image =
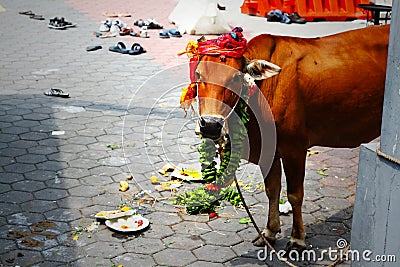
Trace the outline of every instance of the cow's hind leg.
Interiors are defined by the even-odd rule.
[[[281,187],[281,176],[282,174],[280,158],[276,157],[273,162],[270,170],[264,168],[260,166],[264,179],[266,193],[268,197],[269,201],[268,219],[266,228],[263,230],[263,234],[270,243],[274,243],[276,239],[276,235],[280,230],[279,207],[279,203]],[[259,236],[254,243],[255,246],[265,246],[264,241]]]
[[[292,152],[282,157],[283,166],[286,175],[287,183],[287,191],[289,203],[291,204],[293,211],[293,224],[292,229],[291,238],[287,246],[287,251],[294,249],[298,250],[302,250],[306,248],[305,240],[306,234],[304,228],[302,217],[302,207],[304,192],[304,177],[305,173],[306,149],[299,149],[297,150],[292,150]]]

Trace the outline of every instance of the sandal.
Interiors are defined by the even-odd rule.
[[[139,31],[139,36],[142,38],[148,38],[150,37],[147,29],[147,26],[142,26],[140,32]]]
[[[108,38],[115,37],[118,35],[113,33],[111,33],[109,32],[104,34],[100,33],[96,33],[96,37],[97,36],[100,38]]]
[[[103,48],[101,47],[103,46],[98,45],[94,45],[96,46],[88,46],[86,47],[86,51],[89,51],[87,52],[92,51],[98,50]]]
[[[112,24],[112,21],[108,19],[104,21],[103,21],[99,28],[99,31],[102,32],[109,32]]]
[[[61,17],[60,22],[65,28],[76,27],[77,24],[76,23],[72,23],[65,20],[64,17]]]
[[[103,12],[103,16],[112,18],[121,17],[130,17],[133,15],[130,13],[109,13],[105,12],[104,14]]]
[[[146,50],[138,43],[134,43],[131,48],[131,50],[129,50],[129,54],[132,55],[138,55],[144,53],[146,53]]]
[[[19,14],[24,15],[29,15],[27,16],[36,15],[31,11],[30,10],[28,11],[19,12]]]
[[[50,90],[44,93],[44,95],[51,96],[66,98],[69,98],[69,94],[64,92],[63,90],[55,88],[51,88]]]
[[[140,19],[136,21],[135,20],[134,25],[139,27],[146,26],[149,28],[147,29],[163,29],[163,26],[156,21],[157,20],[152,19],[142,20],[144,19]]]
[[[130,35],[133,31],[133,29],[124,27],[123,26],[120,30],[119,35],[123,36],[128,35]]]
[[[125,48],[127,47],[125,45],[123,42],[119,42],[114,46],[109,47],[109,51],[114,52],[120,53],[123,54],[129,54],[130,52],[130,50]]]
[[[163,30],[159,32],[160,39],[161,38],[170,38],[169,31],[167,30]]]
[[[41,15],[37,15],[34,14],[30,15],[31,20],[32,19],[39,20],[45,20],[45,18]]]
[[[67,21],[65,21],[64,17],[58,18],[59,17],[54,17],[54,18],[49,20],[49,22],[48,27],[52,29],[64,29],[77,26],[77,25]]]
[[[179,33],[181,32],[175,29],[171,29],[168,31],[171,36],[174,37],[180,37],[178,38],[182,37],[181,33]]]

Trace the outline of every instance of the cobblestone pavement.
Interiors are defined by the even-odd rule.
[[[180,266],[284,266],[276,261],[257,259],[258,250],[250,241],[257,235],[252,225],[238,223],[247,213],[225,203],[219,211],[220,218],[209,220],[208,216],[189,216],[168,203],[169,192],[157,193],[148,178],[167,162],[176,164],[198,161],[195,145],[199,142],[194,133],[194,119],[185,119],[178,105],[180,88],[188,82],[186,59],[174,56],[192,36],[162,40],[158,36],[158,31],[152,31],[149,39],[130,37],[99,39],[91,33],[97,30],[104,11],[132,12],[134,16],[126,21],[153,16],[169,28],[167,17],[176,3],[172,1],[119,2],[70,0],[64,1],[39,0],[28,2],[21,0],[0,0],[0,5],[6,10],[0,13],[1,30],[0,59],[0,266]],[[330,247],[335,248],[338,238],[345,238],[349,243],[359,149],[334,149],[317,147],[311,150],[320,152],[308,157],[305,187],[304,219],[308,236],[307,244],[317,252]],[[83,228],[97,221],[93,215],[102,210],[114,209],[122,203],[133,205],[152,223],[147,230],[134,234],[123,234],[111,231],[102,222],[96,231],[88,232]],[[246,202],[250,205],[259,226],[265,227],[267,199],[261,189],[245,191]],[[120,40],[128,43],[139,42],[149,51],[145,54],[132,56],[109,52],[107,48]],[[243,163],[238,176],[247,184],[261,182],[261,174],[256,166]],[[78,27],[65,30],[52,30],[47,27],[48,19],[57,16],[63,16],[67,20],[77,23]],[[291,215],[281,216],[282,226],[281,238],[275,243],[278,250],[284,248],[290,234]],[[71,98],[48,97],[42,93],[52,87],[70,92]],[[143,190],[152,191],[148,197],[156,197],[159,201],[147,201],[137,206],[137,194]],[[132,173],[134,177],[127,192],[119,192],[119,182]],[[45,17],[45,21],[31,19],[17,12],[29,10]],[[295,262],[301,266],[327,265],[333,261],[326,259],[318,262]],[[85,52],[86,45],[102,45],[103,49],[91,52]]]

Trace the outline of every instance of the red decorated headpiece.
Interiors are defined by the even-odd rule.
[[[203,55],[220,55],[228,57],[237,58],[242,57],[246,49],[247,41],[243,36],[243,29],[240,27],[235,27],[230,33],[222,34],[216,39],[209,40],[198,43],[198,54]]]

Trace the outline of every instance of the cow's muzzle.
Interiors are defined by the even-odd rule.
[[[224,123],[224,119],[220,117],[214,116],[202,116],[199,118],[198,125],[198,131],[195,131],[201,134],[204,138],[208,138],[214,140],[216,140],[220,138],[223,134]]]

